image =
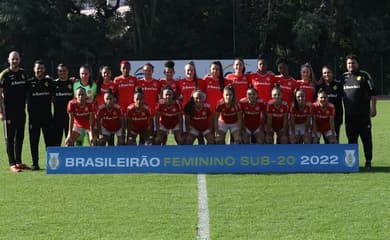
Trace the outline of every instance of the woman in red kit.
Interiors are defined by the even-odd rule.
[[[273,72],[268,70],[268,62],[265,55],[260,55],[257,60],[257,68],[258,68],[257,72],[249,74],[248,77],[249,81],[256,90],[257,90],[258,96],[260,98],[267,104],[270,99],[271,101],[271,91],[277,80],[275,77]]]
[[[242,111],[243,125],[242,132],[242,136],[244,144],[250,144],[252,137],[254,138],[256,143],[263,144],[265,135],[264,134],[264,125],[263,121],[264,121],[265,104],[261,99],[257,97],[257,91],[250,86],[247,91],[247,97],[243,98],[239,101]]]
[[[78,137],[83,133],[86,132],[88,133],[90,145],[95,145],[95,140],[96,138],[93,130],[94,118],[94,105],[91,100],[87,99],[86,92],[84,88],[78,88],[76,91],[76,96],[74,99],[70,100],[67,106],[67,111],[69,115],[69,130],[68,135],[65,141],[66,146],[73,146]]]
[[[124,60],[120,62],[120,67],[121,75],[114,78],[114,83],[116,87],[117,91],[118,99],[117,103],[121,106],[122,111],[124,114],[128,106],[132,103],[133,103],[133,99],[136,83],[137,85],[137,78],[134,76],[130,75],[131,67],[129,61]]]
[[[270,144],[274,144],[274,133],[278,137],[276,143],[284,144],[288,144],[288,123],[287,125],[288,119],[288,111],[289,111],[287,103],[281,100],[281,90],[278,84],[272,88],[271,95],[272,99],[268,103],[266,109],[267,118],[266,133],[266,143]]]
[[[156,145],[166,145],[167,141],[167,136],[169,132],[173,133],[177,144],[180,145],[184,143],[183,134],[183,121],[182,108],[181,103],[174,99],[174,94],[172,89],[168,87],[163,89],[162,95],[163,93],[163,98],[159,100],[158,104],[156,108],[156,127],[157,133],[155,141]]]
[[[234,73],[228,74],[226,77],[226,84],[230,84],[233,86],[238,100],[245,97],[247,89],[248,89],[249,81],[245,73],[245,64],[243,59],[241,58],[236,58],[233,63],[233,65]]]
[[[325,92],[320,90],[318,93],[317,101],[313,104],[312,108],[313,118],[313,143],[320,143],[321,136],[327,137],[328,143],[333,144],[337,143],[337,139],[334,125],[335,109],[334,105],[328,102],[328,97]]]
[[[222,94],[226,81],[224,77],[222,65],[220,61],[215,61],[211,63],[210,68],[210,73],[204,78],[206,89],[205,91],[206,95],[206,101],[210,106],[211,109],[214,113],[217,102],[222,98]]]
[[[130,104],[127,109],[126,115],[127,123],[127,139],[126,143],[129,145],[137,145],[137,136],[139,136],[139,145],[151,145],[153,141],[152,130],[152,126],[153,126],[152,122],[153,120],[150,109],[144,102],[144,95],[141,88],[137,87],[134,94],[133,99],[134,103]]]
[[[179,88],[179,92],[180,96],[179,95],[180,100],[183,104],[188,102],[192,94],[192,92],[198,89],[202,91],[206,90],[205,89],[205,84],[203,80],[204,79],[199,79],[196,73],[195,63],[191,60],[190,62],[186,64],[184,68],[185,74],[185,78],[180,80],[179,80],[178,84]]]
[[[104,95],[105,104],[98,106],[98,109],[96,115],[97,129],[99,138],[98,140],[99,144],[104,146],[107,144],[113,146],[114,144],[114,136],[117,135],[117,145],[124,145],[124,134],[125,136],[124,120],[121,108],[118,104],[115,104],[115,100],[110,88]]]
[[[240,134],[242,123],[242,115],[241,108],[237,100],[234,88],[230,83],[229,85],[225,86],[223,93],[223,97],[217,104],[215,114],[215,119],[214,124],[216,132],[216,144],[225,144],[225,140],[227,131],[230,131],[230,134],[233,136],[235,144],[241,144],[241,134]]]
[[[165,77],[164,79],[160,79],[161,87],[162,89],[168,86],[172,89],[175,95],[175,98],[177,98],[179,93],[178,80],[177,82],[174,78],[175,71],[174,68],[175,64],[173,61],[169,60],[170,61],[166,61],[164,65],[164,73]]]
[[[315,86],[316,82],[313,70],[310,64],[306,63],[301,66],[300,74],[301,72],[301,80],[297,80],[297,88],[301,89],[305,92],[306,96],[306,101],[312,103],[315,101],[315,95],[316,91]]]
[[[311,128],[312,130],[311,121],[312,117],[311,112],[311,103],[306,102],[305,96],[305,92],[299,88],[295,90],[295,96],[293,104],[290,109],[290,131],[289,138],[291,144],[302,143],[307,144],[311,143]]]
[[[96,102],[97,106],[99,106],[105,103],[104,100],[104,94],[110,90],[116,97],[117,91],[117,90],[116,86],[112,80],[112,73],[111,68],[107,66],[103,66],[100,70],[101,77],[99,81],[97,81],[97,91]]]
[[[214,135],[212,131],[212,126],[211,111],[209,103],[205,103],[206,96],[205,93],[199,90],[195,90],[191,97],[189,102],[186,104],[184,109],[185,113],[185,122],[186,128],[188,132],[186,135],[185,143],[191,145],[192,145],[197,137],[205,137],[207,141],[207,144],[214,144],[215,142]]]
[[[296,89],[297,82],[296,81],[293,77],[289,75],[288,64],[288,62],[286,58],[280,58],[276,61],[276,65],[279,73],[280,74],[275,76],[276,80],[276,81],[280,86],[282,93],[282,100],[288,103],[290,107],[294,101],[294,89]]]
[[[143,67],[144,76],[145,77],[137,81],[137,86],[141,87],[142,91],[144,95],[144,101],[149,107],[153,116],[155,116],[155,111],[158,101],[161,89],[161,82],[153,78],[154,66],[150,63],[145,63]]]

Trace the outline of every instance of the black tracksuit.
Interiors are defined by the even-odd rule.
[[[345,122],[347,138],[349,143],[358,143],[358,138],[360,135],[363,145],[366,162],[370,162],[372,159],[372,152],[373,148],[372,144],[371,121],[370,109],[371,105],[371,96],[376,96],[376,92],[371,77],[367,72],[358,70],[356,73],[347,72],[343,74],[342,82],[343,88],[343,100],[345,112]]]
[[[39,160],[39,146],[40,132],[42,128],[42,130],[46,147],[48,146],[52,146],[52,135],[53,125],[51,108],[51,104],[53,89],[52,79],[46,77],[40,80],[34,78],[27,80],[27,103],[29,119],[29,127],[30,147],[32,158],[33,166],[39,166],[38,162]]]
[[[65,137],[68,133],[69,123],[69,116],[67,112],[67,105],[69,101],[73,98],[73,82],[69,80],[63,81],[56,79],[53,83],[54,88],[53,101],[54,112],[53,115],[53,123],[52,144],[55,146],[61,146],[63,136],[65,133]]]
[[[3,90],[3,97],[5,120],[5,136],[7,153],[10,166],[22,163],[22,147],[24,138],[25,122],[26,121],[25,106],[26,87],[27,75],[23,69],[19,69],[16,73],[8,68],[0,72],[0,86]]]

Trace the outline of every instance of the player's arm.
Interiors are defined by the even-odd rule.
[[[6,117],[5,118],[4,105],[3,89],[4,88],[0,88],[0,120],[3,121],[4,121]]]

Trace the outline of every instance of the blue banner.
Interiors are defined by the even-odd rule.
[[[315,144],[311,145],[195,145],[173,146],[126,146],[104,147],[47,147],[47,174],[97,174],[102,173],[106,174],[125,173],[279,173],[302,172],[357,172],[359,168],[358,146],[354,144]]]

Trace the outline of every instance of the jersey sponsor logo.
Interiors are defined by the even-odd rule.
[[[344,86],[344,90],[349,89],[359,89],[360,87],[360,85],[353,85],[351,86]]]

